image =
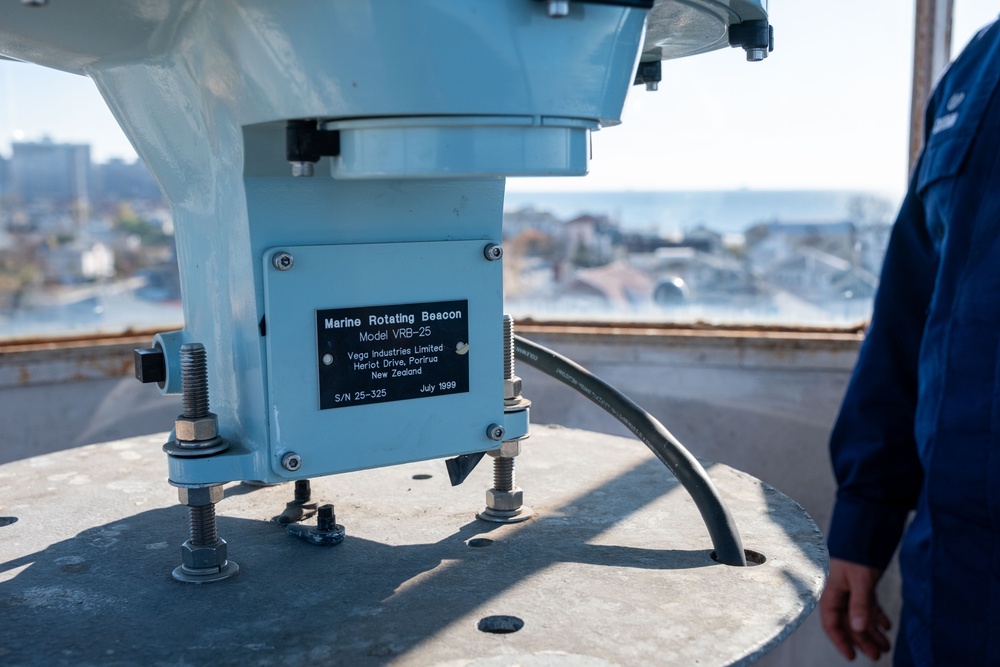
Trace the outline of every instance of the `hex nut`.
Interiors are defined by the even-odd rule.
[[[504,380],[504,399],[507,400],[515,399],[520,397],[522,392],[522,379],[516,375],[511,378]]]
[[[492,488],[487,490],[486,495],[486,506],[491,509],[502,511],[511,511],[520,509],[523,504],[523,490],[516,486],[512,491],[504,492],[498,491]]]
[[[182,487],[178,488],[178,497],[181,504],[192,507],[206,506],[220,502],[224,497],[224,491],[222,485],[218,485],[190,488]]]
[[[210,440],[218,436],[218,417],[213,413],[209,413],[206,417],[195,419],[188,418],[182,415],[178,417],[175,423],[175,434],[176,440],[181,441],[193,442]]]
[[[210,568],[221,567],[225,565],[227,561],[227,545],[224,540],[219,539],[216,544],[207,546],[193,546],[190,540],[186,541],[181,547],[182,561],[187,568]]]
[[[515,458],[521,454],[521,440],[503,441],[498,449],[490,450],[486,453],[493,458]]]

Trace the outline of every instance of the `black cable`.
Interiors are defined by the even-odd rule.
[[[728,565],[743,566],[747,564],[740,536],[732,516],[703,467],[661,423],[622,393],[574,362],[549,349],[518,336],[514,336],[514,347],[516,357],[546,374],[570,386],[613,416],[624,425],[662,461],[690,494],[701,514],[712,540],[718,561]]]

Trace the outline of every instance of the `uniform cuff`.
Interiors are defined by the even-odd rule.
[[[839,496],[835,505],[828,538],[829,556],[882,570],[886,568],[899,542],[908,514],[906,509]]]

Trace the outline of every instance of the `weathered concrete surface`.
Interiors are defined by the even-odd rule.
[[[162,430],[169,427],[181,410],[180,395],[161,396],[155,384],[142,386],[134,379],[133,348],[150,346],[153,333],[129,337],[91,336],[79,341],[39,343],[0,342],[0,464],[45,453]]]
[[[683,337],[648,335],[592,335],[574,332],[532,331],[520,326],[520,333],[565,355],[618,388],[659,419],[694,455],[728,465],[757,477],[799,502],[823,530],[829,525],[836,488],[826,444],[857,355],[857,340],[762,336],[728,336],[721,332]],[[524,395],[532,400],[532,420],[618,435],[628,435],[622,425],[573,390],[519,362],[516,373],[523,378]],[[823,632],[818,614],[812,614],[792,636],[759,662],[768,667],[846,667],[852,663],[841,657]],[[879,584],[879,599],[897,628],[901,605],[899,570],[895,558]],[[875,663],[861,656],[859,662],[888,667],[893,661],[890,653]]]
[[[314,480],[314,500],[333,501],[349,536],[342,545],[327,550],[294,540],[269,521],[292,496],[291,485],[259,489],[233,483],[219,507],[219,531],[242,570],[233,580],[202,586],[179,584],[169,577],[186,534],[186,512],[164,479],[166,466],[157,436],[84,447],[0,466],[0,516],[18,519],[0,529],[0,663],[7,665],[291,665],[536,665],[741,664],[779,642],[813,607],[824,580],[826,554],[821,534],[799,505],[748,475],[718,464],[709,468],[738,521],[746,548],[764,553],[766,564],[735,569],[712,562],[707,533],[689,496],[637,440],[536,425],[519,462],[519,482],[539,516],[520,525],[496,526],[474,520],[490,478],[489,465],[482,465],[462,487],[450,488],[442,462],[428,462]],[[515,615],[525,622],[520,632],[498,636],[477,631],[478,620],[493,614]],[[468,546],[474,537],[494,540],[489,546]]]

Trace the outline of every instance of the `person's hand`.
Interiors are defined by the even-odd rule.
[[[872,660],[876,660],[890,649],[890,642],[886,634],[892,625],[876,599],[875,587],[882,573],[874,568],[831,557],[829,578],[819,604],[823,628],[834,645],[845,658],[852,661],[856,656],[856,648]]]

